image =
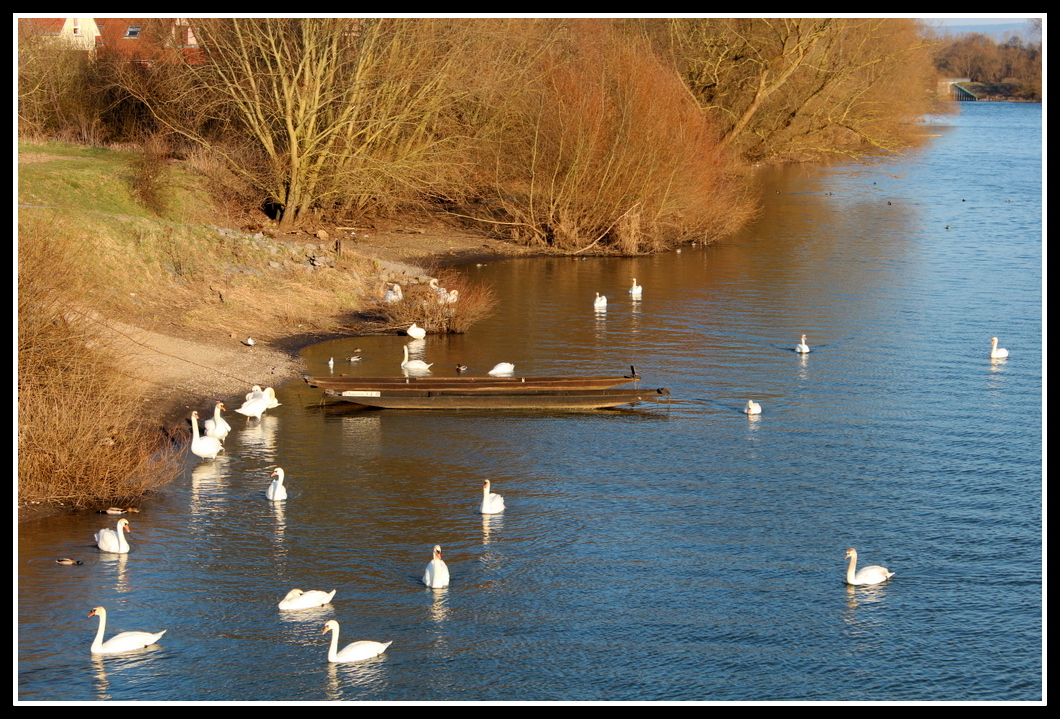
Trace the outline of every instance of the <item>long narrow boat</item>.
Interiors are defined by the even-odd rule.
[[[462,392],[502,391],[513,393],[524,393],[531,390],[603,390],[634,381],[639,377],[631,376],[549,377],[424,377],[420,376],[398,377],[307,377],[303,378],[310,386],[339,391],[364,391],[397,389],[436,390],[451,390]]]
[[[416,388],[379,388],[370,390],[341,390],[325,389],[325,396],[367,407],[394,409],[597,409],[647,401],[666,401],[670,394],[669,389],[568,389],[546,388],[529,389],[516,393],[503,389],[490,390],[486,389],[471,392],[448,389],[439,390]]]

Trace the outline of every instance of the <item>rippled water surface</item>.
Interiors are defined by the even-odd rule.
[[[227,456],[216,462],[188,461],[186,475],[132,519],[129,555],[99,554],[91,534],[115,518],[93,514],[48,519],[18,527],[18,698],[24,700],[1032,700],[1042,699],[1042,193],[1041,106],[981,102],[936,122],[924,150],[880,169],[851,166],[797,168],[764,175],[764,214],[744,235],[707,247],[635,259],[525,259],[462,269],[493,284],[501,300],[499,312],[464,336],[430,337],[412,349],[444,377],[459,361],[480,374],[502,360],[528,375],[621,373],[636,364],[644,386],[671,388],[673,402],[613,412],[361,412],[319,405],[320,392],[298,382],[278,389],[282,405],[251,424],[233,413]],[[406,337],[390,336],[329,342],[306,351],[312,373],[328,374],[327,357],[336,356],[335,374],[396,375]],[[139,653],[96,659],[87,651],[98,624],[87,612],[99,604],[109,609],[109,632],[169,629],[160,644]],[[384,656],[358,664],[328,664],[326,620],[341,622],[340,645],[361,639],[394,641]],[[848,589],[843,582],[846,548],[896,573],[886,585]],[[281,613],[276,604],[292,588],[339,590],[330,607]],[[441,545],[453,579],[448,590],[428,591],[420,581],[434,544]],[[485,518],[476,511],[484,478],[508,502],[505,514]],[[287,470],[288,501],[270,504],[263,495],[276,465]],[[1013,353],[1006,361],[987,358],[992,335]],[[762,416],[750,419],[740,411],[750,398],[763,404]],[[596,291],[610,297],[606,315],[592,311]],[[634,276],[645,289],[640,303],[626,293]],[[357,366],[340,361],[356,346],[366,359]],[[803,332],[812,351],[802,357],[793,350]],[[83,566],[58,567],[59,555],[83,559]]]

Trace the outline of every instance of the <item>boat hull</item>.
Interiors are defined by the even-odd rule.
[[[470,392],[419,390],[325,390],[325,395],[335,399],[367,407],[390,409],[443,409],[447,410],[470,409],[599,409],[646,401],[667,401],[670,393],[667,388],[638,390],[549,390],[545,389],[517,394],[505,391],[490,392],[486,391]]]

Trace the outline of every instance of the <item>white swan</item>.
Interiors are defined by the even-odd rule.
[[[131,531],[129,528],[129,521],[123,518],[118,520],[116,529],[104,528],[100,529],[94,536],[99,549],[106,552],[123,554],[130,552],[130,546],[126,540],[125,533]]]
[[[481,514],[498,514],[503,512],[505,508],[504,500],[502,496],[498,494],[490,492],[491,484],[487,478],[483,485],[483,498],[480,510]]]
[[[96,636],[91,646],[91,654],[113,654],[134,651],[154,644],[165,634],[167,630],[157,633],[133,631],[120,633],[105,642],[103,640],[106,623],[106,610],[102,607],[96,607],[89,613],[88,617],[99,616],[99,624]]]
[[[990,341],[992,348],[989,356],[993,359],[1001,359],[1009,357],[1009,352],[1006,348],[997,348],[998,338],[994,336]]]
[[[436,278],[432,278],[429,282],[429,289],[436,295],[439,304],[445,304],[448,300],[449,294],[448,290],[439,286],[439,280]]]
[[[215,459],[217,455],[223,448],[221,440],[216,437],[210,436],[200,436],[198,424],[198,415],[197,411],[193,411],[191,416],[193,432],[193,438],[190,447],[192,453],[204,459]]]
[[[226,409],[222,403],[218,402],[215,406],[214,416],[204,421],[205,432],[206,436],[216,437],[223,442],[231,430],[231,426],[222,418],[221,411]]]
[[[266,387],[263,392],[267,402],[266,409],[274,409],[282,404],[278,402],[274,388],[270,387]]]
[[[424,339],[426,335],[426,330],[420,327],[414,322],[406,331],[407,335],[415,339]]]
[[[260,399],[263,394],[262,388],[258,385],[253,385],[251,391],[245,395],[245,400],[248,402],[256,399]]]
[[[388,289],[384,295],[383,301],[387,303],[396,303],[401,301],[404,299],[403,292],[399,284],[394,283],[391,289]]]
[[[515,368],[514,364],[506,362],[500,362],[488,372],[489,375],[496,376],[509,375],[514,373]]]
[[[757,415],[761,414],[762,410],[761,405],[757,403],[752,400],[748,400],[747,406],[745,407],[744,412],[749,415]]]
[[[642,286],[638,285],[636,278],[633,278],[632,286],[629,290],[629,293],[633,299],[638,299],[642,297]]]
[[[279,609],[284,610],[292,610],[316,608],[329,604],[338,590],[332,590],[331,593],[318,590],[303,591],[297,588],[291,590],[278,605]]]
[[[330,369],[333,370],[334,366],[334,360],[333,355],[331,358],[330,356],[328,363],[327,363]]]
[[[424,584],[429,587],[435,589],[444,588],[449,585],[449,572],[447,566],[441,557],[441,546],[435,545],[433,549],[433,558],[426,568],[423,580]]]
[[[607,300],[606,296],[601,296],[597,291],[596,296],[594,303],[594,309],[597,311],[606,311],[607,305]]]
[[[440,300],[440,304],[457,304],[459,297],[459,291],[455,289],[449,291],[446,297]]]
[[[284,480],[284,470],[281,468],[276,468],[270,476],[275,476],[278,478],[272,481],[266,492],[268,500],[276,502],[283,501],[287,499],[287,491],[283,484]]]
[[[428,364],[421,360],[410,360],[408,348],[407,345],[403,347],[404,353],[404,359],[400,367],[405,370],[416,371],[424,371],[429,370],[433,363]]]
[[[806,342],[806,336],[804,333],[801,337],[801,343],[795,346],[795,352],[802,354],[809,353],[810,349]]]
[[[890,572],[884,567],[876,565],[864,567],[855,573],[855,569],[857,561],[857,553],[855,549],[851,548],[846,551],[846,556],[849,560],[846,578],[847,585],[872,585],[881,583],[887,581],[890,577],[894,576],[894,572]]]
[[[236,409],[235,411],[248,417],[260,419],[262,415],[270,407],[270,399],[266,392],[262,391],[259,387],[255,385],[256,389],[247,395],[247,399],[242,406]]]
[[[338,651],[339,623],[334,620],[329,620],[325,625],[322,633],[332,632],[332,638],[328,656],[329,663],[341,663],[361,661],[383,654],[392,642],[357,641]]]

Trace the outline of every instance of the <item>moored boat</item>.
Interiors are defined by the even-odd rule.
[[[398,388],[347,390],[325,389],[325,396],[367,407],[390,409],[597,409],[647,401],[666,401],[670,394],[668,388],[650,389],[581,389],[547,388],[525,389],[521,392],[513,392],[508,389],[482,389],[470,392],[451,389]]]

